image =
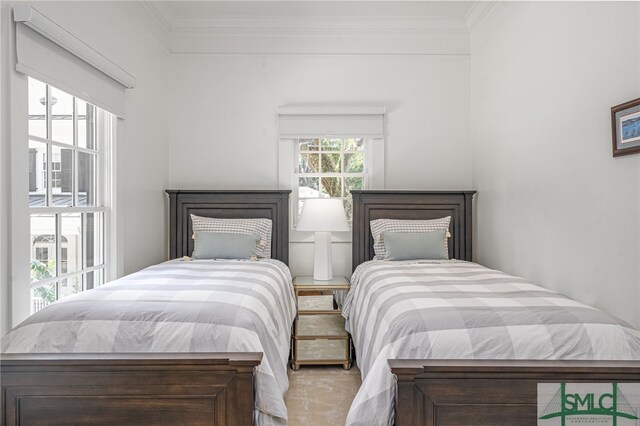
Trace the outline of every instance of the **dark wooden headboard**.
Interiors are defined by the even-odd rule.
[[[355,190],[351,191],[353,197],[352,262],[353,270],[361,263],[373,259],[374,255],[374,243],[369,224],[371,220],[386,218],[391,219],[407,219],[411,220],[428,219],[433,219],[451,216],[449,247],[450,257],[461,260],[472,260],[472,199],[476,191],[416,191],[394,190]]]
[[[267,218],[272,220],[272,238],[271,257],[279,260],[288,265],[289,243],[289,200],[290,190],[165,190],[169,197],[169,253],[170,259],[191,255],[193,251],[192,226],[190,214],[206,217],[221,218]]]

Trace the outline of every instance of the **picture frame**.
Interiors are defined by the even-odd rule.
[[[612,141],[613,157],[615,157],[637,153],[640,153],[640,97],[611,108],[612,132]]]

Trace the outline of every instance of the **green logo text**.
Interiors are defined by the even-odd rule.
[[[619,390],[617,383],[612,383],[612,388],[611,392],[596,393],[592,392],[577,393],[566,393],[566,383],[561,383],[560,387],[552,399],[547,405],[540,419],[543,420],[559,417],[561,420],[561,425],[565,426],[567,417],[574,416],[603,416],[610,417],[612,421],[612,425],[617,426],[617,418],[624,418],[633,420],[638,419],[629,403],[623,394]]]

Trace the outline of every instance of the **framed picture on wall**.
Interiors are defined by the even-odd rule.
[[[640,153],[640,98],[612,107],[611,109],[613,148],[613,157],[636,153]]]

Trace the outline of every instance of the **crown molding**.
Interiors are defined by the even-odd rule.
[[[288,53],[295,54],[405,54],[468,55],[470,51],[469,18],[432,18],[403,16],[371,17],[299,16],[231,16],[213,17],[191,16],[173,16],[170,10],[161,2],[142,0],[137,2],[140,9],[145,11],[147,16],[143,21],[155,21],[155,25],[142,22],[171,53],[180,54]]]
[[[468,33],[465,20],[451,18],[435,19],[404,17],[311,17],[289,16],[268,17],[258,16],[227,16],[218,18],[202,17],[179,18],[173,21],[170,31],[175,34],[200,34],[204,33],[217,34],[247,35],[266,34],[283,34],[287,35],[298,33],[305,35],[310,31],[318,35],[327,32],[326,36],[333,36],[336,32],[369,35],[375,35],[382,32],[386,35],[402,36],[408,34],[430,34],[435,32]]]
[[[466,16],[467,25],[469,29],[470,39],[470,47],[472,52],[481,48],[492,39],[494,35],[502,29],[528,2],[528,0],[514,1],[476,1],[472,5]]]
[[[171,32],[171,23],[172,21],[171,14],[163,3],[159,3],[155,4],[148,0],[140,0],[139,3],[152,18],[156,20],[159,26],[167,32]]]
[[[139,23],[157,40],[167,53],[171,53],[171,40],[170,25],[157,11],[157,9],[148,1],[145,0],[141,1],[118,1],[114,2],[128,15],[133,17]]]
[[[486,19],[495,9],[495,5],[496,1],[483,1],[476,0],[472,4],[465,16],[465,20],[470,33],[477,31],[480,26],[484,23]]]

